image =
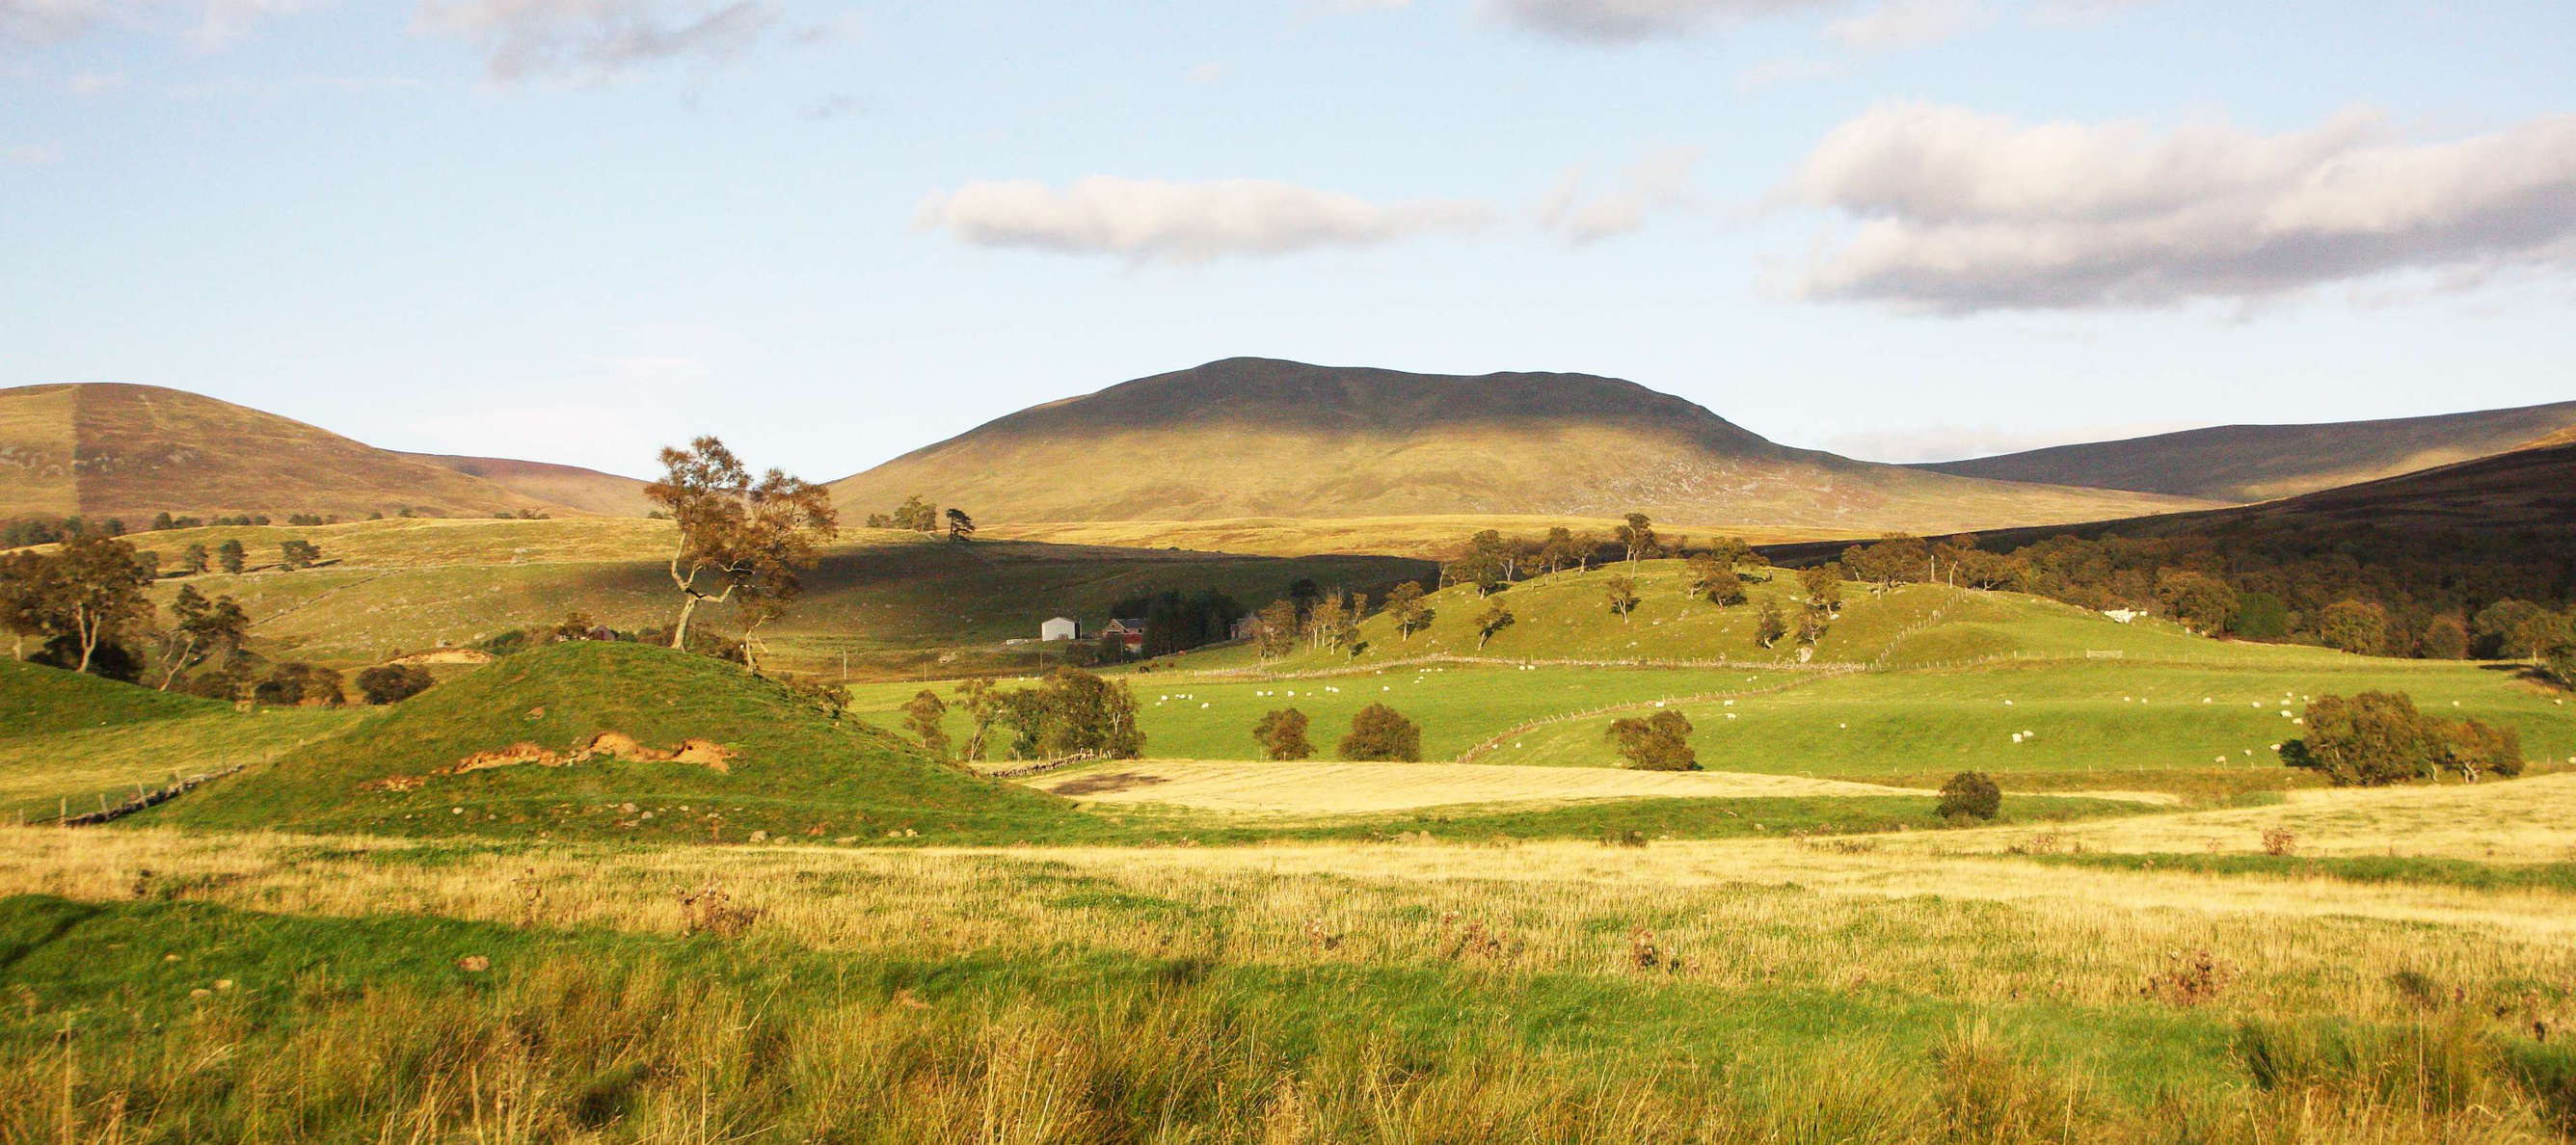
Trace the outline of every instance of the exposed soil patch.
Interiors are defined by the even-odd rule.
[[[1144,786],[1168,782],[1165,777],[1136,772],[1121,772],[1077,777],[1055,785],[1050,789],[1053,794],[1068,797],[1079,797],[1091,794],[1122,791]]]
[[[500,749],[472,754],[436,774],[458,774],[501,767],[528,765],[548,767],[563,767],[607,756],[632,762],[670,762],[703,766],[720,773],[729,773],[733,751],[713,741],[695,738],[684,739],[674,748],[666,750],[646,746],[630,736],[614,731],[601,731],[571,750],[560,752],[526,741]]]

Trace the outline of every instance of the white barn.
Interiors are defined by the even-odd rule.
[[[1059,616],[1043,622],[1041,629],[1041,641],[1075,640],[1080,638],[1080,627],[1077,621],[1071,618]]]

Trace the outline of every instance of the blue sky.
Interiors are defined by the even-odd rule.
[[[2148,0],[1238,0],[1222,3],[803,3],[792,0],[0,0],[0,384],[123,380],[187,388],[286,414],[387,447],[538,457],[642,475],[656,444],[714,431],[754,461],[832,479],[1023,406],[1233,354],[1446,372],[1544,368],[1612,374],[1683,395],[1776,440],[1904,461],[2199,424],[2398,416],[2576,398],[2576,8],[2562,2],[2243,4]]]

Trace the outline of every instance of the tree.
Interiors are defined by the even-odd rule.
[[[1051,672],[1035,691],[1040,718],[1036,748],[1050,759],[1084,754],[1101,758],[1134,758],[1140,755],[1145,738],[1136,721],[1137,705],[1129,685],[1077,669],[1060,667]]]
[[[1490,595],[1508,580],[1509,547],[1498,531],[1487,529],[1479,532],[1470,537],[1457,557],[1445,566],[1444,571],[1452,582],[1477,585],[1480,595]]]
[[[241,574],[246,566],[246,551],[241,541],[237,539],[227,539],[218,546],[217,553],[218,564],[222,571],[228,574]]]
[[[426,669],[411,665],[384,665],[365,669],[356,676],[355,683],[366,704],[379,706],[393,704],[425,691],[433,685],[434,679]]]
[[[683,600],[670,647],[685,650],[690,621],[698,605],[707,601],[725,602],[748,584],[753,594],[781,602],[792,598],[799,585],[796,573],[817,563],[816,543],[837,536],[837,515],[825,489],[771,468],[755,483],[743,465],[716,437],[696,438],[687,451],[666,447],[659,456],[666,475],[646,489],[646,496],[669,513],[678,526],[678,542],[668,566],[671,579]]]
[[[1355,714],[1349,733],[1337,745],[1338,754],[1346,761],[1418,761],[1421,755],[1419,727],[1383,703],[1372,703]]]
[[[0,625],[5,625],[13,636],[13,659],[25,661],[25,641],[30,637],[50,638],[53,565],[50,559],[33,551],[19,550],[12,552],[0,552]]]
[[[1635,578],[1624,574],[1611,577],[1604,584],[1604,595],[1611,610],[1622,618],[1624,625],[1640,601]]]
[[[2420,638],[2418,648],[2423,657],[2432,659],[2457,660],[2467,658],[2470,646],[2470,636],[2466,625],[2457,616],[2443,615],[2434,618],[2427,624]]]
[[[1282,598],[1261,609],[1256,615],[1255,640],[1262,658],[1266,660],[1279,658],[1293,651],[1299,628],[1298,608],[1294,600]]]
[[[299,662],[289,662],[274,669],[269,677],[253,688],[253,699],[262,704],[286,706],[338,706],[345,703],[341,675],[333,669]]]
[[[98,648],[134,623],[150,616],[155,608],[144,593],[156,574],[142,564],[129,543],[93,533],[75,537],[47,562],[51,573],[42,579],[42,607],[48,618],[46,626],[53,634],[67,639],[79,650],[74,670],[88,673]]]
[[[1942,786],[1935,814],[1944,819],[1967,819],[1992,820],[1999,814],[2001,794],[1998,786],[1990,777],[1978,772],[1962,772],[1955,775]]]
[[[989,732],[999,715],[999,701],[990,681],[978,678],[960,682],[956,689],[960,697],[960,705],[968,712],[970,732],[961,757],[972,762],[986,759]]]
[[[2491,605],[2476,614],[2471,625],[2485,647],[2499,658],[2537,660],[2551,647],[2571,637],[2568,619],[2539,605],[2517,599],[2506,599]]]
[[[2389,619],[2385,609],[2377,603],[2347,598],[2328,607],[2318,617],[2318,635],[2326,646],[2354,654],[2377,654],[2385,650],[2388,643]]]
[[[1409,642],[1410,634],[1428,626],[1433,616],[1432,610],[1423,603],[1424,590],[1418,582],[1406,581],[1400,583],[1390,592],[1384,610],[1393,622],[1402,641]]]
[[[1622,718],[1613,720],[1605,733],[1632,769],[1661,771],[1692,771],[1701,769],[1689,739],[1694,727],[1679,710],[1667,709],[1642,718]]]
[[[1817,644],[1829,629],[1832,614],[1824,609],[1809,603],[1801,612],[1797,630],[1797,639],[1800,644],[1811,646]]]
[[[927,533],[938,530],[940,517],[936,508],[919,495],[913,495],[895,510],[890,520],[895,528]]]
[[[1584,557],[1570,528],[1560,526],[1549,528],[1536,554],[1537,560],[1551,576],[1565,567],[1574,565]]]
[[[320,560],[319,547],[301,539],[290,539],[281,543],[281,567],[289,572],[309,568]]]
[[[1493,636],[1514,623],[1515,618],[1508,608],[1499,600],[1490,600],[1474,620],[1479,636],[1478,650],[1482,650]]]
[[[950,739],[942,725],[948,707],[935,692],[925,689],[920,691],[902,707],[905,726],[932,756],[943,759],[949,757]]]
[[[2285,744],[2282,752],[2285,764],[2322,771],[2335,786],[2381,786],[2431,775],[2443,746],[2437,731],[2405,693],[2366,692],[2350,697],[2322,694],[2305,709],[2303,737]]]
[[[2511,728],[2499,727],[2470,719],[2457,721],[2440,721],[2440,746],[2436,761],[2437,766],[2458,775],[2467,782],[2475,782],[2487,774],[2510,778],[2520,775],[2525,767],[2519,734]]]
[[[1800,570],[1799,577],[1802,589],[1811,607],[1819,608],[1830,614],[1837,613],[1842,604],[1842,588],[1844,571],[1840,563],[1829,563]]]
[[[1690,558],[1687,564],[1690,594],[1723,607],[1742,603],[1746,597],[1732,560],[1717,553],[1706,553]]]
[[[1787,634],[1788,628],[1784,611],[1777,599],[1766,597],[1761,603],[1757,616],[1757,641],[1761,647],[1772,648],[1780,638]]]
[[[182,586],[171,605],[172,627],[163,634],[161,654],[165,674],[159,688],[167,692],[182,673],[209,661],[227,667],[240,655],[250,620],[230,595],[210,601],[192,586]]]
[[[184,572],[191,575],[202,574],[208,570],[212,556],[203,543],[190,543],[183,552],[181,559],[181,566]]]
[[[1931,556],[1927,544],[1920,537],[1892,532],[1875,543],[1865,546],[1852,546],[1844,552],[1841,563],[1855,579],[1872,585],[1875,591],[1886,592],[1896,584],[1929,579]]]
[[[2576,688],[2576,639],[2557,645],[2547,651],[2542,658],[2541,671],[2563,687]]]
[[[2165,613],[2195,631],[2209,634],[2221,631],[2234,616],[2237,606],[2237,593],[2222,581],[2205,573],[2186,570],[2169,570],[2159,576],[2156,588],[2157,602]]]
[[[1315,751],[1307,736],[1309,718],[1295,708],[1269,711],[1254,726],[1253,735],[1264,751],[1265,758],[1275,761],[1293,761],[1308,758]]]
[[[1640,559],[1651,559],[1661,555],[1662,550],[1650,518],[1644,513],[1630,512],[1613,532],[1614,539],[1622,546],[1626,562],[1633,567]]]
[[[976,530],[976,525],[970,516],[961,510],[953,507],[946,510],[944,514],[950,539],[961,542],[970,539]]]

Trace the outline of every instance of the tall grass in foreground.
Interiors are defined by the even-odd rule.
[[[1982,1019],[1961,1018],[1919,1051],[1855,1030],[1827,1053],[1706,1043],[1552,1038],[1509,1010],[1530,995],[1453,976],[1415,982],[1369,974],[1245,975],[1191,960],[1096,960],[1077,967],[820,960],[758,941],[528,941],[498,929],[425,926],[416,937],[432,950],[463,942],[494,952],[477,970],[418,961],[403,969],[357,946],[387,934],[365,923],[266,919],[195,906],[98,907],[20,898],[11,911],[87,935],[94,955],[16,946],[39,965],[11,974],[20,1000],[5,1026],[9,1069],[0,1075],[0,1139],[88,1141],[474,1140],[1153,1142],[1854,1141],[2543,1141],[2566,1115],[2566,1058],[2510,1054],[2472,1021],[2438,1015],[2391,1027],[2248,1025],[2212,1077],[2182,1076],[2140,1101],[2088,1063],[2057,1061]],[[267,984],[247,978],[179,991],[188,971],[154,974],[163,947],[214,937],[236,966],[319,947],[347,960]],[[1441,990],[1455,995],[1446,1013],[1402,1017]],[[1629,999],[1607,994],[1594,1004],[1652,1023]]]

